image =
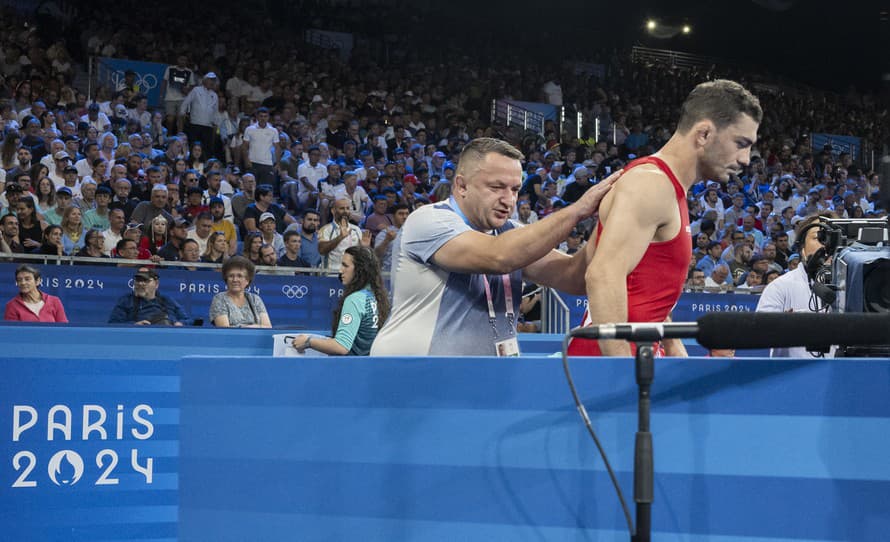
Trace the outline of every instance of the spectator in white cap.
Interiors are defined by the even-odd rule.
[[[264,212],[260,215],[259,224],[259,230],[262,235],[264,245],[270,245],[275,249],[276,259],[285,253],[285,246],[283,238],[281,234],[277,233],[276,228],[276,219],[274,214],[270,212]]]
[[[65,143],[60,139],[54,139],[50,144],[50,152],[41,158],[39,162],[47,167],[48,171],[53,171],[56,156],[61,150],[67,153]]]
[[[430,176],[438,175],[440,179],[445,177],[444,169],[446,158],[447,158],[445,153],[441,151],[435,151],[433,154],[429,163],[429,172]]]
[[[217,77],[214,72],[209,72],[203,76],[202,85],[192,89],[180,105],[179,129],[182,130],[185,116],[189,116],[189,124],[186,133],[190,141],[200,141],[207,155],[211,157],[216,157],[216,144],[215,123],[218,110]]]
[[[53,182],[54,185],[57,189],[65,185],[64,172],[65,168],[71,164],[71,159],[67,152],[63,151],[54,152],[53,158],[55,166],[51,170],[48,176]]]

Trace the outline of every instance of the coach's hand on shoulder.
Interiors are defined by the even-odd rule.
[[[587,190],[581,198],[574,205],[581,205],[580,211],[584,218],[591,216],[597,211],[602,200],[611,189],[613,185],[623,173],[623,168],[616,171],[596,185]]]

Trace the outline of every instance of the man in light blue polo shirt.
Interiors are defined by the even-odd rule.
[[[516,327],[523,279],[578,294],[585,293],[584,274],[595,247],[568,256],[554,250],[578,222],[591,216],[618,175],[613,176],[587,191],[577,202],[531,225],[523,227],[509,219],[514,209],[521,184],[521,152],[506,142],[490,138],[478,138],[468,143],[461,154],[452,197],[448,201],[422,207],[410,215],[393,243],[392,270],[393,310],[377,337],[371,351],[371,355],[517,355]]]

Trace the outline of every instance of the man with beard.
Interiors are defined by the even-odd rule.
[[[202,195],[202,205],[206,205],[211,206],[212,202],[217,199],[224,205],[223,218],[234,224],[234,217],[230,198],[221,193],[222,179],[221,172],[216,170],[206,172],[205,177],[207,188]]]
[[[242,176],[240,190],[231,197],[231,205],[236,224],[243,224],[246,209],[248,205],[255,201],[255,196],[254,192],[256,188],[256,181],[254,175],[250,173],[246,173]]]
[[[166,325],[181,326],[192,323],[191,319],[177,301],[158,292],[159,282],[159,275],[155,269],[147,267],[139,267],[133,279],[133,292],[120,297],[109,318],[109,323],[120,324],[130,323],[137,325]]]
[[[630,163],[600,207],[595,254],[587,269],[586,278],[589,311],[585,315],[583,325],[625,322],[661,322],[670,320],[670,312],[681,294],[691,256],[691,241],[686,197],[689,189],[701,179],[714,179],[725,183],[748,164],[762,114],[758,99],[736,82],[724,80],[701,83],[690,93],[682,107],[677,129],[672,137],[657,154]],[[569,355],[595,355],[628,356],[632,354],[629,344],[620,340],[599,341],[574,339],[569,348]],[[662,341],[667,355],[686,356],[686,351],[679,339]]]
[[[311,267],[321,267],[322,258],[318,246],[319,242],[318,235],[318,230],[320,222],[320,216],[316,210],[307,210],[303,216],[302,225],[300,232],[301,238],[300,252],[299,253],[301,259],[306,262]]]
[[[21,148],[26,148],[31,152],[32,160],[36,162],[48,154],[46,142],[40,134],[42,129],[39,120],[33,118],[27,122],[24,134],[21,140]]]
[[[152,231],[152,221],[159,215],[164,217],[169,225],[173,220],[173,216],[166,210],[167,198],[167,190],[166,186],[162,184],[154,185],[150,194],[150,199],[139,203],[134,209],[130,216],[130,220],[142,225],[143,235],[151,235]]]
[[[9,248],[12,253],[24,253],[25,249],[20,236],[19,223],[17,217],[11,214],[8,214],[0,218],[0,238]]]
[[[81,178],[91,176],[93,171],[93,162],[100,157],[98,144],[95,142],[87,142],[84,148],[85,156],[74,164],[78,171],[78,176]],[[103,181],[103,179],[96,179],[97,183]]]
[[[212,230],[222,232],[225,237],[229,247],[229,256],[234,255],[237,249],[237,237],[234,225],[230,220],[225,219],[225,203],[222,197],[216,196],[211,198],[209,207],[213,222]]]
[[[410,213],[409,207],[405,203],[400,203],[395,206],[392,213],[393,221],[392,225],[379,232],[375,238],[374,249],[380,263],[381,270],[385,272],[391,271],[392,248],[392,244]]]
[[[189,222],[181,217],[176,217],[171,224],[169,230],[169,241],[161,247],[157,253],[162,259],[169,261],[176,261],[180,260],[181,250],[188,236]]]
[[[333,207],[333,220],[319,230],[319,252],[325,258],[324,267],[333,272],[339,271],[342,257],[347,248],[361,245],[370,246],[370,232],[364,231],[354,224],[349,222],[351,205],[349,200],[341,198],[335,201]]]

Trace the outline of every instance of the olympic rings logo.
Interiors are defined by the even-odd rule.
[[[301,299],[306,296],[309,292],[309,288],[304,285],[284,285],[281,289],[282,293],[289,299]]]
[[[149,73],[145,74],[137,74],[135,82],[141,92],[146,93],[159,86],[158,78],[154,75]],[[124,81],[125,76],[124,71],[116,70],[110,74],[110,80],[115,87],[120,83]]]

